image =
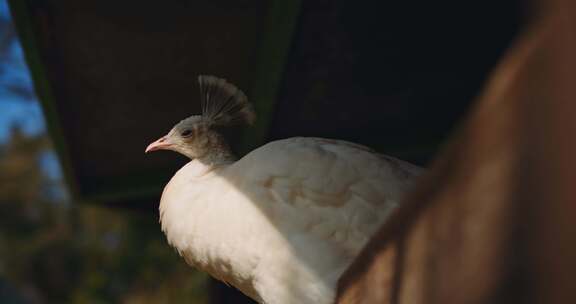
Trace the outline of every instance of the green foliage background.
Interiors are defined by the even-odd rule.
[[[187,266],[174,250],[168,246],[161,232],[155,214],[123,210],[114,210],[87,204],[79,204],[68,199],[60,179],[51,178],[40,169],[40,156],[50,150],[49,140],[43,135],[28,138],[15,127],[8,143],[0,147],[0,303],[205,303],[207,299],[207,281],[205,276]]]

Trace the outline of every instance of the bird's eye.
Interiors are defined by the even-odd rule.
[[[182,137],[187,137],[191,135],[192,134],[192,130],[188,129],[186,130],[184,130],[181,134]]]

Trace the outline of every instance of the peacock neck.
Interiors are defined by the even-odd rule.
[[[204,156],[196,158],[199,162],[207,166],[217,167],[229,165],[237,161],[237,157],[231,152],[229,148],[224,149],[214,149],[204,155]]]
[[[230,147],[222,135],[216,132],[214,132],[207,136],[206,148],[201,155],[196,157],[197,160],[205,165],[210,166],[223,166],[228,165],[235,162],[237,158],[232,151]]]

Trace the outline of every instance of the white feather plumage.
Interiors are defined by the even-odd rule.
[[[267,144],[234,163],[222,166],[208,166],[195,159],[179,170],[166,187],[162,196],[160,208],[162,227],[169,241],[189,263],[236,287],[259,302],[272,304],[305,303],[333,303],[337,280],[370,237],[396,206],[420,169],[400,160],[376,154],[364,147],[341,141],[312,138],[292,138]]]

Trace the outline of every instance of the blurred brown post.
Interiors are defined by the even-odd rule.
[[[518,41],[503,59],[471,114],[438,157],[418,187],[401,208],[373,239],[341,280],[338,303],[439,303],[576,303],[576,175],[576,3],[568,0],[555,0],[541,7],[542,16]]]

